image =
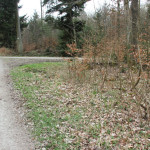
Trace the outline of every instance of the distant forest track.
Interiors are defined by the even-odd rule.
[[[45,62],[63,62],[68,59],[70,58],[62,57],[12,57],[4,56],[0,56],[0,59],[4,60],[5,64],[10,68],[12,68],[16,66],[20,66],[26,64],[36,63]]]

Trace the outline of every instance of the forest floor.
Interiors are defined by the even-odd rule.
[[[26,120],[27,124],[32,130],[33,134],[41,144],[39,148],[49,150],[101,150],[99,149],[107,150],[113,150],[111,149],[122,150],[150,150],[150,131],[149,120],[147,120],[142,117],[143,113],[139,108],[141,107],[137,105],[137,99],[133,92],[129,90],[128,78],[122,74],[122,81],[126,86],[120,94],[119,83],[113,76],[117,70],[117,67],[110,68],[108,80],[105,84],[103,90],[99,91],[97,84],[101,83],[99,72],[97,72],[95,76],[94,70],[87,70],[86,75],[87,78],[84,82],[84,74],[80,74],[81,76],[76,76],[74,71],[69,72],[67,63],[58,62],[29,64],[13,69],[11,73],[13,80],[18,91],[20,91],[23,98],[21,106],[25,107]]]

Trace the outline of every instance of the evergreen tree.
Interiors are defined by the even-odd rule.
[[[10,48],[14,47],[14,44],[16,40],[16,22],[15,24],[16,20],[16,0],[1,0],[0,3],[0,46],[12,47]]]
[[[62,34],[60,38],[61,38],[61,48],[66,49],[66,44],[69,44],[74,42],[78,47],[79,45],[79,40],[78,42],[79,36],[78,32],[82,31],[84,26],[85,22],[77,19],[78,16],[80,16],[80,12],[83,11],[84,7],[84,4],[89,0],[57,0],[57,3],[56,1],[44,0],[44,4],[49,4],[50,6],[50,7],[47,12],[47,14],[49,14],[55,12],[59,12],[59,14],[61,17],[57,19],[57,25],[56,25],[58,29],[62,30]]]
[[[16,7],[16,3],[19,1],[17,0],[0,0],[0,47],[4,47],[3,46],[10,48],[15,48],[16,44],[17,33],[16,30],[16,24],[17,18],[16,16],[17,12]],[[25,27],[28,25],[24,22],[26,22],[26,16],[23,16],[20,18],[21,22],[21,28]]]

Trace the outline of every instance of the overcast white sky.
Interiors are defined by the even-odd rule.
[[[22,7],[20,11],[20,14],[21,16],[27,14],[27,16],[31,17],[33,14],[35,10],[40,14],[40,0],[20,0],[19,6],[20,5],[22,5]],[[102,5],[103,5],[105,1],[108,3],[112,1],[110,0],[92,0],[86,3],[85,11],[89,14],[91,14],[95,12],[95,8],[94,10],[95,7],[98,8]],[[145,3],[147,1],[145,0],[141,0],[141,3]]]

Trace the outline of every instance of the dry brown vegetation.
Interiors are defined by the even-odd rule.
[[[0,56],[4,56],[11,55],[13,54],[12,50],[11,50],[7,48],[3,47],[1,48],[0,49]]]

